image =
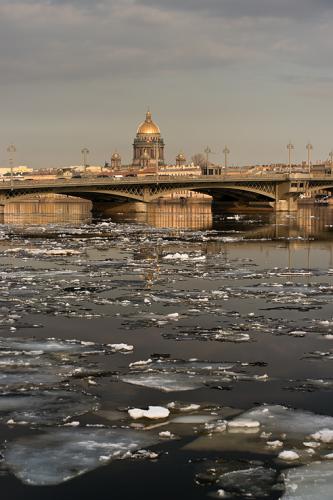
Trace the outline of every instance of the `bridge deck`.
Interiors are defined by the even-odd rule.
[[[192,190],[211,195],[215,201],[249,203],[255,201],[264,201],[279,210],[297,210],[297,197],[306,192],[315,192],[321,189],[333,190],[333,176],[300,173],[288,174],[269,174],[263,173],[259,175],[249,174],[226,174],[218,176],[201,176],[197,177],[181,176],[164,176],[156,175],[144,177],[125,177],[121,178],[103,177],[85,177],[77,179],[54,179],[42,181],[37,180],[23,181],[10,178],[0,183],[0,204],[2,208],[7,202],[37,194],[51,193],[67,195],[90,199],[93,203],[114,201],[120,199],[129,199],[148,203],[175,191],[184,190]]]

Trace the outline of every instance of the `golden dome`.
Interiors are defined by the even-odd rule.
[[[118,152],[115,152],[114,154],[113,152],[112,159],[113,160],[121,159],[120,154]]]
[[[159,128],[152,120],[150,111],[149,110],[146,114],[146,118],[144,122],[140,124],[139,128],[138,126],[137,134],[145,134],[158,135],[160,134],[160,130]]]

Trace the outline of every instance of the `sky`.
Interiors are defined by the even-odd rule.
[[[8,165],[7,145],[14,143],[17,149],[15,162],[37,168],[81,164],[81,148],[86,147],[90,150],[89,163],[102,164],[116,150],[121,153],[124,162],[131,162],[133,138],[149,107],[166,143],[166,160],[171,163],[181,149],[189,160],[192,155],[203,151],[208,145],[213,152],[211,160],[217,163],[223,161],[223,147],[228,144],[231,164],[263,164],[287,161],[287,143],[291,140],[295,147],[294,161],[306,160],[306,145],[309,140],[313,145],[313,160],[325,160],[333,147],[333,0],[0,0],[0,166]]]

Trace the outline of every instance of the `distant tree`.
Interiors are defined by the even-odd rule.
[[[193,155],[191,159],[194,164],[194,165],[198,165],[198,166],[202,167],[206,166],[206,158],[204,154],[202,153],[197,153]]]

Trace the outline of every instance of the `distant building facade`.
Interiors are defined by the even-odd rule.
[[[12,168],[13,175],[17,175],[28,174],[32,172],[33,170],[32,168],[25,166],[16,166]],[[10,175],[11,173],[11,168],[9,167],[0,167],[0,176],[6,175]]]
[[[197,177],[202,175],[202,171],[200,167],[193,164],[193,163],[188,165],[184,164],[180,165],[179,164],[173,165],[166,165],[159,168],[158,174],[161,176],[186,176]]]

